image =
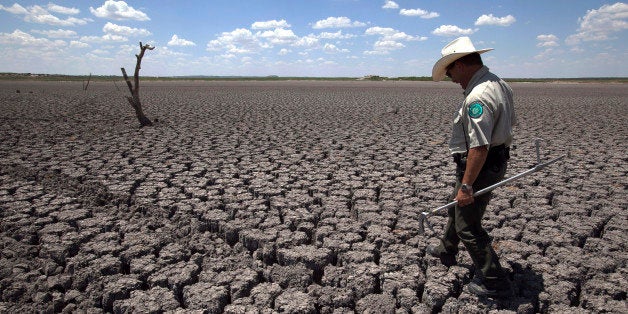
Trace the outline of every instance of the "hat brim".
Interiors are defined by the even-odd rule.
[[[446,75],[446,68],[452,63],[456,60],[462,57],[476,52],[480,54],[493,50],[493,48],[486,48],[488,49],[483,49],[475,51],[463,52],[457,53],[453,53],[445,56],[438,60],[433,67],[432,74],[433,81],[437,82],[443,80]]]

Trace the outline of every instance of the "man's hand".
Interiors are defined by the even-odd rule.
[[[473,191],[465,192],[461,189],[459,189],[457,193],[457,195],[455,199],[458,203],[458,207],[463,207],[473,203],[474,202]]]
[[[461,183],[471,186],[478,176],[486,160],[488,153],[488,145],[483,146],[473,147],[468,152],[465,173]],[[458,202],[458,206],[463,207],[473,203],[474,201],[473,195],[473,191],[471,190],[465,192],[463,189],[459,189],[455,198]]]

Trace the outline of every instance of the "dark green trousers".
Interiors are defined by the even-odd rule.
[[[491,192],[475,198],[474,203],[464,207],[456,206],[448,210],[448,221],[441,242],[441,250],[448,253],[457,254],[460,241],[465,246],[471,257],[476,269],[476,273],[488,286],[499,285],[505,278],[505,273],[500,264],[498,258],[491,245],[491,238],[482,226],[481,222],[491,197]],[[473,190],[477,191],[501,181],[504,177],[508,162],[500,160],[484,166],[473,186]],[[463,167],[457,167],[457,180],[452,199],[455,197],[461,185]]]

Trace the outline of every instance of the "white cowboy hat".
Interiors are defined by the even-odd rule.
[[[441,81],[446,75],[446,69],[451,63],[460,58],[469,54],[476,52],[480,54],[493,50],[492,48],[476,50],[469,37],[460,37],[447,44],[441,51],[442,57],[437,61],[433,67],[432,74],[433,81]]]

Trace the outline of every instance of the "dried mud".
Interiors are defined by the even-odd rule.
[[[454,107],[462,98],[460,87],[451,83],[365,82],[143,82],[141,90],[145,113],[157,124],[141,129],[123,95],[111,82],[93,82],[85,92],[77,82],[0,82],[0,213],[1,217],[0,312],[169,313],[362,313],[607,312],[626,313],[628,213],[627,209],[628,91],[625,84],[513,84],[519,121],[508,176],[524,171],[536,163],[533,139],[543,137],[542,158],[570,154],[563,161],[496,191],[484,221],[503,264],[515,286],[516,296],[507,300],[477,298],[465,288],[475,271],[464,249],[458,257],[459,265],[447,269],[424,251],[427,245],[437,241],[447,218],[442,214],[430,218],[435,229],[419,235],[419,213],[446,203],[451,192],[454,168],[446,150]]]

